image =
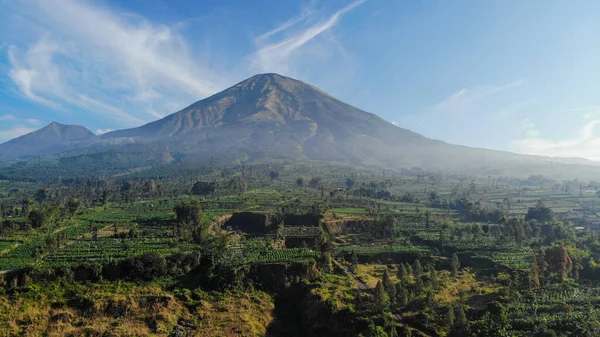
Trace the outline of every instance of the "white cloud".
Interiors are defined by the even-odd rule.
[[[269,31],[262,34],[255,38],[255,42],[263,41],[270,37],[288,29],[297,24],[305,20],[310,16],[312,12],[308,9],[304,9],[300,16],[290,19],[279,26]]]
[[[546,138],[541,138],[539,132],[527,133],[525,138],[514,141],[513,145],[516,151],[528,154],[543,155],[557,157],[578,157],[596,160],[600,160],[600,135],[597,135],[596,129],[600,122],[600,118],[596,118],[588,121],[582,126],[577,134],[564,139],[557,140]],[[532,123],[526,122],[530,129],[536,131]]]
[[[24,41],[7,47],[9,62],[9,77],[19,94],[29,100],[65,114],[91,114],[103,116],[113,122],[112,127],[119,128],[136,126],[174,112],[193,102],[211,95],[229,85],[232,81],[257,70],[292,73],[297,75],[298,71],[316,72],[322,77],[321,69],[315,68],[317,62],[335,58],[336,62],[324,70],[350,76],[350,58],[330,31],[344,15],[367,0],[356,0],[327,17],[320,16],[317,11],[305,9],[297,16],[253,39],[256,51],[243,59],[251,62],[238,67],[228,67],[225,59],[213,54],[212,50],[199,50],[204,41],[194,41],[193,47],[179,29],[185,26],[177,23],[171,26],[156,23],[134,14],[119,12],[107,4],[80,0],[32,0],[11,3],[9,15],[30,31],[15,30],[13,41]],[[323,35],[322,43],[308,43]]]
[[[24,49],[13,46],[9,46],[10,77],[22,95],[33,101],[55,109],[70,110],[89,110],[105,114],[123,126],[137,125],[172,112],[165,109],[165,97],[190,102],[203,98],[223,88],[219,81],[223,76],[212,72],[190,49],[184,38],[176,31],[167,26],[154,24],[142,18],[115,12],[110,9],[75,0],[43,0],[45,1],[23,2],[19,7],[32,22],[46,31],[39,40]]]
[[[0,143],[2,143],[12,139],[23,135],[34,131],[37,129],[23,126],[18,126],[8,129],[0,130]]]
[[[398,126],[398,122],[396,121],[391,121],[391,125],[392,124],[396,126]]]
[[[95,133],[97,134],[95,135],[101,135],[115,130],[111,129],[97,129]]]
[[[12,114],[7,114],[3,115],[0,115],[0,121],[16,123],[16,122],[21,123],[23,123],[33,125],[37,125],[41,124],[41,121],[37,119],[31,118],[18,118],[16,117]]]
[[[289,64],[289,60],[298,49],[328,30],[337,24],[343,15],[367,1],[365,0],[357,0],[332,14],[328,19],[309,26],[297,31],[290,35],[278,40],[269,42],[264,42],[269,38],[283,32],[307,19],[311,13],[310,11],[304,11],[299,17],[287,21],[278,27],[258,37],[255,42],[260,48],[249,56],[251,66],[261,72],[278,72],[285,73],[290,70]]]
[[[463,112],[471,109],[486,99],[504,91],[521,85],[524,81],[515,81],[504,85],[497,86],[482,86],[470,88],[464,88],[453,94],[451,96],[434,106],[432,110],[440,112],[451,113]]]
[[[29,118],[19,118],[12,114],[5,114],[0,116],[0,143],[7,141],[11,139],[25,134],[34,131],[41,126],[41,121],[37,119]]]
[[[5,114],[7,115],[0,115],[0,121],[11,121],[16,120],[16,117],[10,114]]]
[[[534,123],[528,118],[526,118],[521,122],[521,127],[525,134],[527,138],[536,138],[540,136],[540,132],[536,127]]]

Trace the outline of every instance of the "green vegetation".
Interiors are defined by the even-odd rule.
[[[595,336],[600,327],[600,257],[600,237],[596,234],[600,205],[593,182],[560,182],[539,184],[539,179],[487,178],[466,180],[459,176],[406,172],[401,173],[364,171],[338,166],[307,166],[272,163],[250,167],[199,169],[184,177],[157,177],[129,176],[112,180],[88,179],[50,184],[9,180],[0,182],[0,285],[0,326],[23,335],[73,336],[108,333],[140,336],[186,334],[193,336],[209,336],[217,330],[224,335],[267,336],[471,336]]]

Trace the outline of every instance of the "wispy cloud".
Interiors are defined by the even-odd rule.
[[[338,10],[326,19],[294,32],[281,39],[272,41],[266,41],[270,38],[289,29],[310,17],[311,12],[304,11],[299,17],[288,20],[283,24],[268,32],[259,36],[255,41],[259,49],[255,52],[249,55],[251,66],[261,72],[282,72],[284,73],[289,71],[289,59],[298,49],[328,30],[337,24],[346,13],[363,4],[367,0],[357,0],[343,8]]]
[[[297,24],[304,21],[311,15],[312,11],[308,9],[304,9],[298,17],[290,19],[279,26],[269,31],[262,34],[255,38],[255,42],[260,42],[265,40],[270,37],[288,29]]]
[[[31,118],[23,118],[25,119],[18,118],[11,114],[6,114],[4,115],[0,115],[0,121],[9,122],[23,122],[29,124],[36,125],[41,123],[41,121],[37,119]]]
[[[578,157],[596,160],[600,160],[600,135],[598,135],[597,128],[600,124],[600,115],[596,115],[592,117],[587,112],[581,115],[588,121],[581,125],[577,134],[562,139],[558,139],[543,138],[535,126],[529,119],[525,119],[522,126],[525,131],[525,136],[521,139],[514,141],[512,145],[516,151],[528,154],[543,155],[557,157]],[[588,111],[590,109],[585,109],[580,111]]]
[[[528,118],[526,118],[522,121],[521,126],[522,130],[524,131],[527,138],[536,138],[540,136],[540,132],[536,127],[534,123]]]
[[[13,114],[5,114],[0,116],[0,144],[11,139],[25,134],[33,131],[40,127],[42,122],[37,119],[31,118],[21,118],[17,117]]]
[[[8,129],[0,129],[0,144],[15,138],[26,134],[32,132],[36,130],[36,128],[27,127],[19,126],[21,127],[16,127]]]
[[[486,86],[482,86],[470,88],[465,88],[461,89],[444,100],[434,106],[431,110],[435,111],[449,113],[458,113],[466,111],[483,102],[488,98],[507,90],[522,85],[523,81],[518,80],[504,85]]]
[[[190,102],[214,93],[223,87],[218,80],[219,76],[215,75],[197,59],[182,36],[168,26],[154,24],[142,18],[117,12],[85,2],[70,0],[45,0],[43,1],[23,2],[20,9],[27,12],[27,17],[32,19],[32,25],[37,23],[47,31],[38,41],[25,48],[14,46],[9,46],[10,77],[21,94],[30,100],[49,107],[66,111],[83,109],[103,113],[124,126],[136,125],[171,112],[166,110],[165,100],[179,99]]]
[[[319,61],[336,57],[335,72],[349,67],[351,59],[345,52],[342,45],[331,33],[331,29],[350,11],[363,4],[366,0],[357,0],[338,10],[325,16],[319,11],[313,9],[312,2],[297,15],[253,39],[254,49],[243,61],[248,61],[237,67],[229,67],[224,60],[210,50],[202,50],[203,39],[189,40],[181,29],[190,27],[177,23],[170,26],[150,21],[133,13],[122,13],[106,4],[79,0],[32,0],[10,3],[10,16],[31,31],[19,33],[27,38],[20,39],[11,32],[12,41],[21,41],[4,47],[9,59],[8,80],[14,85],[12,89],[25,99],[66,115],[83,114],[110,121],[100,126],[115,128],[136,126],[174,112],[195,101],[206,97],[224,88],[233,81],[257,72],[283,72],[291,75],[306,72],[319,72],[315,66]],[[323,36],[320,43],[311,43],[319,36]],[[350,76],[351,71],[344,71],[344,76]]]

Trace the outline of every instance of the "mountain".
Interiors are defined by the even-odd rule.
[[[416,167],[456,171],[463,173],[526,175],[530,174],[563,175],[600,174],[595,166],[591,174],[590,168],[599,163],[580,159],[556,158],[532,156],[453,145],[437,140],[430,139],[411,131],[394,125],[373,114],[344,103],[315,87],[297,80],[275,74],[259,74],[166,117],[136,128],[114,131],[97,137],[83,127],[64,126],[54,123],[43,129],[0,145],[0,158],[10,158],[61,153],[61,156],[77,156],[98,153],[135,153],[144,157],[160,158],[159,163],[178,161],[244,162],[256,160],[275,159],[332,161],[355,165],[395,169]]]
[[[162,119],[137,128],[111,132],[100,137],[105,140],[140,143],[161,142],[168,147],[183,153],[199,153],[212,155],[233,152],[246,155],[251,158],[267,157],[347,161],[352,163],[379,162],[382,155],[391,150],[389,146],[405,145],[425,143],[433,145],[441,143],[426,138],[408,130],[399,128],[373,114],[366,112],[344,103],[316,88],[300,81],[275,74],[262,74],[250,78],[234,86]]]
[[[0,145],[0,159],[10,159],[49,155],[57,153],[73,147],[78,147],[87,142],[91,142],[98,137],[83,126],[73,125],[64,125],[53,121],[52,123],[41,129],[14,139]]]

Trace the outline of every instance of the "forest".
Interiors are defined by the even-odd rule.
[[[600,335],[600,238],[597,233],[600,225],[600,184],[592,181],[559,181],[538,176],[524,178],[459,175],[419,170],[390,171],[320,163],[289,163],[284,161],[225,167],[216,165],[156,168],[148,171],[94,177],[74,174],[67,178],[34,169],[21,176],[4,169],[0,189],[0,335],[7,336],[446,336],[596,336]]]

